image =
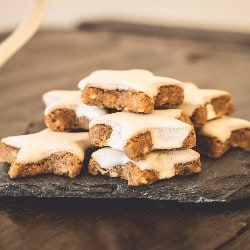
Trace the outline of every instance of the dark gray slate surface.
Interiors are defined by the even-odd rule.
[[[172,200],[182,202],[226,202],[244,199],[250,197],[250,180],[249,176],[250,164],[250,152],[237,149],[232,149],[220,159],[215,160],[207,157],[202,157],[202,172],[198,175],[186,177],[177,177],[167,180],[163,180],[149,186],[133,187],[127,186],[126,182],[117,178],[110,178],[102,176],[91,176],[84,170],[81,175],[73,179],[66,177],[47,175],[36,177],[11,180],[7,174],[8,168],[8,164],[2,164],[0,171],[0,196],[12,196],[17,197],[21,196],[50,197],[70,197],[93,198],[139,198],[159,200]],[[28,127],[28,132],[38,131],[43,126],[40,124],[35,124]]]

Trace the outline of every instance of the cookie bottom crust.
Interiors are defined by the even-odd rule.
[[[16,178],[51,173],[58,175],[66,175],[72,178],[78,175],[82,169],[83,165],[79,158],[72,154],[66,151],[60,151],[52,154],[48,157],[41,160],[37,162],[28,163],[24,163],[24,164],[16,162],[16,157],[19,150],[18,148],[12,147],[3,143],[0,143],[0,159],[2,162],[6,162],[11,164],[10,168],[8,172],[10,178]]]
[[[0,162],[4,162],[11,163],[15,160],[18,153],[19,149],[8,145],[4,143],[0,142]]]
[[[85,87],[82,93],[82,99],[83,103],[90,105],[94,105],[103,108],[113,108],[117,110],[122,110],[134,112],[139,113],[151,113],[154,108],[154,100],[147,95],[143,93],[129,90],[106,90],[98,88],[92,87]]]
[[[224,115],[228,115],[234,112],[234,104],[232,100],[231,96],[227,95],[222,95],[222,96],[215,98],[214,97],[211,101],[211,105],[212,105],[217,117],[220,117]]]
[[[193,124],[193,126],[197,128],[202,126],[206,124],[207,120],[207,111],[206,107],[202,105],[195,109],[195,110],[192,114],[190,118]]]
[[[204,136],[206,135],[199,135],[198,133],[197,144],[197,150],[202,154],[208,155],[209,156],[213,158],[219,158],[228,151],[230,147],[239,147],[244,149],[245,148],[250,148],[250,129],[241,129],[233,131],[232,132],[230,138],[226,141],[225,142],[221,142],[218,138],[214,137]]]
[[[155,109],[159,109],[174,108],[178,106],[183,103],[184,97],[184,92],[182,88],[178,86],[172,85],[166,85],[168,86],[163,86],[159,87],[157,96],[155,98]]]
[[[159,176],[157,172],[153,170],[140,170],[138,166],[137,167],[135,163],[130,162],[124,165],[121,165],[115,166],[111,169],[105,169],[101,168],[99,164],[92,158],[91,157],[88,168],[90,174],[95,175],[105,175],[111,177],[119,177],[128,181],[128,185],[132,186],[136,186],[145,185],[151,184],[159,180]],[[199,159],[196,160],[191,162],[185,163],[176,164],[174,168],[175,170],[175,175],[189,175],[193,174],[198,173],[201,171],[201,164]]]
[[[47,127],[54,131],[63,132],[68,132],[78,130],[88,130],[89,128],[89,121],[88,119],[84,117],[78,118],[75,113],[75,111],[70,109],[64,108],[60,109],[56,109],[52,111],[47,115],[45,116],[44,121]]]
[[[227,140],[226,142],[222,142],[215,137],[211,137],[200,135],[199,135],[197,139],[197,150],[199,153],[207,155],[212,158],[220,158],[223,154],[227,152],[230,147],[229,141]]]
[[[241,129],[234,131],[232,131],[230,139],[230,145],[233,147],[239,147],[244,149],[245,148],[250,148],[250,128],[245,128],[247,129]]]

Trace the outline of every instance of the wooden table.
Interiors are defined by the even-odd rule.
[[[249,109],[250,57],[250,37],[246,35],[176,29],[107,22],[103,23],[84,24],[76,31],[40,31],[31,42],[13,57],[0,71],[1,100],[0,137],[19,134],[24,132],[29,122],[43,120],[43,108],[41,97],[43,92],[54,89],[75,89],[79,80],[93,70],[107,68],[117,69],[138,68],[146,68],[160,75],[165,75],[185,81],[193,81],[204,87],[225,89],[233,93],[237,111],[234,116],[250,119]],[[250,244],[249,217],[249,200],[226,204],[180,204],[172,202],[161,202],[142,200],[102,200],[14,198],[1,198],[0,203],[0,249],[141,249],[248,249]]]

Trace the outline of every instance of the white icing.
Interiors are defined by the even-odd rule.
[[[204,96],[200,95],[200,91],[198,87],[195,84],[191,83],[184,83],[184,103],[196,105],[200,105],[204,103],[203,97]]]
[[[159,179],[163,179],[172,177],[176,174],[174,168],[176,164],[180,164],[181,163],[183,164],[194,161],[200,158],[200,157],[199,153],[191,149],[188,149],[184,150],[177,150],[163,151],[157,152],[155,151],[149,154],[146,160],[142,160],[136,163],[141,170],[154,170],[158,173]]]
[[[92,73],[88,76],[79,82],[78,87],[82,90],[88,85],[99,88],[105,89],[116,90],[114,89],[123,90],[132,90],[146,93],[150,97],[152,98],[157,95],[158,87],[168,85],[175,85],[183,87],[183,84],[179,81],[171,78],[155,76],[149,71],[141,69],[134,69],[130,70],[99,70]]]
[[[176,119],[180,118],[182,114],[182,110],[180,109],[167,109],[165,110],[155,110],[154,109],[153,114],[158,115],[164,117],[172,118],[176,118]]]
[[[43,100],[46,106],[44,114],[47,115],[54,110],[57,109],[65,108],[70,109],[75,111],[76,115],[78,118],[85,117],[89,120],[91,120],[102,115],[107,114],[106,110],[95,106],[91,106],[81,103],[81,91],[80,91],[53,90],[55,91],[50,91],[44,94],[43,96]]]
[[[192,104],[188,103],[184,103],[180,105],[179,108],[182,109],[183,113],[184,114],[189,117],[191,117],[193,113],[200,105]]]
[[[207,115],[207,119],[208,121],[213,119],[217,117],[217,115],[212,105],[208,103],[206,105]]]
[[[43,100],[46,106],[48,106],[55,103],[63,103],[74,105],[77,105],[81,103],[81,91],[59,90],[54,90],[52,91],[46,92],[43,96]],[[63,102],[64,100],[64,103]]]
[[[200,158],[200,154],[191,149],[179,150],[169,150],[171,151],[166,150],[156,151],[149,153],[147,159],[135,162],[128,158],[123,151],[116,150],[111,148],[103,148],[96,151],[92,154],[92,158],[99,164],[101,168],[106,169],[111,169],[119,165],[124,165],[127,163],[131,162],[137,165],[140,170],[153,170],[157,172],[159,179],[172,178],[175,174],[174,168],[176,164],[183,164],[194,161]]]
[[[176,85],[182,88],[184,88],[184,84],[181,82],[175,79],[167,77],[157,76],[153,76],[152,82],[158,87],[159,87],[167,85]]]
[[[199,89],[199,91],[203,97],[203,98],[206,103],[211,101],[214,98],[219,97],[225,95],[230,95],[229,93],[223,90],[209,89]]]
[[[2,139],[1,141],[6,144],[13,147],[20,149],[17,155],[16,161],[20,163],[26,163],[37,162],[59,151],[65,151],[70,152],[75,155],[79,158],[82,162],[84,158],[84,151],[89,145],[88,132],[73,133],[61,132],[56,132],[46,129],[40,132],[32,134],[23,135],[7,137]]]
[[[216,118],[217,116],[213,107],[210,103],[212,99],[225,95],[230,95],[228,92],[220,90],[210,89],[199,89],[195,84],[191,83],[184,83],[184,101],[182,105],[180,105],[180,107],[183,111],[184,114],[190,117],[196,109],[200,107],[201,106],[206,106],[207,112],[207,119],[210,120]]]
[[[224,142],[230,138],[232,131],[245,128],[250,128],[250,122],[246,120],[237,118],[229,117],[224,116],[224,117],[219,118],[214,120],[208,121],[201,130],[200,133],[207,136],[212,136],[217,138],[221,141]]]
[[[91,157],[102,167],[100,168],[109,169],[119,165],[124,165],[129,162],[134,162],[128,158],[123,151],[113,149],[109,147],[104,147],[106,148],[102,148],[92,153]]]
[[[107,141],[107,145],[111,147],[116,149],[123,150],[128,140],[135,135],[148,131],[152,132],[151,133],[153,145],[153,149],[167,149],[178,148],[182,147],[184,141],[190,133],[192,126],[173,118],[174,113],[177,113],[181,111],[167,110],[162,110],[160,111],[154,111],[150,114],[138,114],[127,112],[119,112],[103,116],[99,118],[95,119],[90,122],[90,128],[98,124],[106,124],[112,128],[112,132],[110,137]]]

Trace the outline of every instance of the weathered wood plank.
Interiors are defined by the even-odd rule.
[[[245,235],[238,233],[242,230],[246,230],[246,219],[249,215],[249,210],[246,209],[247,204],[232,204],[229,206],[218,206],[210,204],[210,206],[203,206],[186,204],[181,206],[174,203],[159,203],[133,200],[129,202],[128,200],[124,201],[118,200],[109,201],[105,200],[93,201],[88,200],[82,201],[74,199],[65,201],[61,199],[33,200],[22,199],[14,201],[1,202],[0,246],[9,246],[9,249],[14,249],[19,247],[25,249],[51,249],[51,247],[69,249],[165,249],[215,249],[220,247],[230,239],[233,247],[234,237],[237,242],[238,249],[244,249],[244,241],[240,242],[240,238]]]

